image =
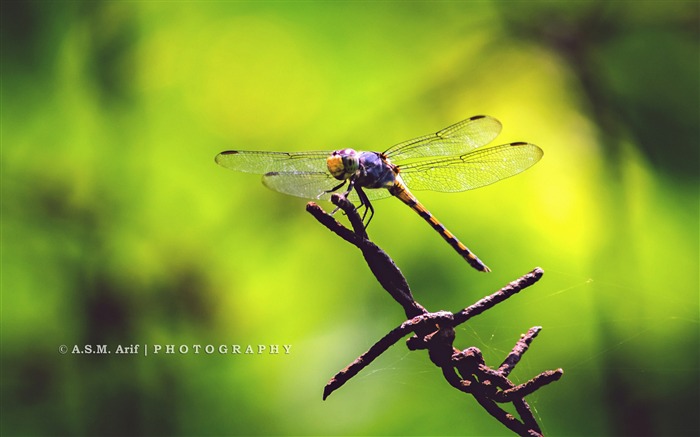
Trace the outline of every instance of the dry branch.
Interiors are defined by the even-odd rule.
[[[461,391],[471,394],[488,413],[514,432],[522,436],[540,436],[542,433],[524,397],[544,386],[561,378],[564,370],[560,369],[543,372],[523,384],[516,385],[509,380],[508,376],[520,360],[542,328],[538,326],[523,334],[498,369],[493,369],[485,364],[481,351],[476,346],[461,350],[454,347],[455,327],[484,312],[537,282],[543,275],[542,269],[536,268],[492,294],[455,313],[445,311],[429,312],[414,299],[405,278],[393,261],[384,251],[369,240],[361,219],[354,206],[345,197],[334,194],[330,200],[347,215],[353,228],[348,229],[312,201],[307,206],[307,210],[324,226],[361,250],[369,268],[382,286],[404,309],[407,319],[374,344],[371,348],[334,376],[324,388],[323,399],[339,388],[390,347],[409,334],[414,334],[406,342],[410,350],[427,349],[431,361],[442,370],[443,376],[454,387]],[[498,403],[512,403],[520,418],[515,417],[500,407]]]

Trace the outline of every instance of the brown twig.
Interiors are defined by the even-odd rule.
[[[544,386],[561,378],[563,369],[543,372],[523,384],[515,385],[507,378],[542,328],[534,327],[522,336],[497,370],[486,365],[480,350],[474,346],[460,351],[452,345],[455,339],[455,327],[482,313],[537,282],[543,275],[542,269],[537,268],[474,304],[455,313],[445,311],[429,312],[421,305],[415,301],[405,278],[391,258],[368,238],[362,220],[353,205],[343,196],[333,195],[331,201],[347,215],[354,229],[348,229],[313,202],[307,203],[307,210],[324,226],[361,250],[370,269],[385,290],[403,307],[408,319],[392,330],[330,380],[324,389],[323,400],[339,388],[390,347],[410,333],[415,334],[406,341],[410,350],[426,349],[431,361],[441,369],[446,381],[459,390],[471,394],[488,413],[514,432],[522,436],[541,436],[541,431],[524,397]],[[498,403],[513,403],[520,418],[515,417],[500,407]]]
[[[307,204],[307,211],[313,215],[316,219],[330,230],[361,250],[366,261],[372,272],[386,291],[403,307],[407,317],[411,318],[427,311],[415,301],[405,278],[390,257],[376,245],[368,239],[361,219],[354,206],[343,196],[333,194],[331,198],[332,202],[345,212],[353,226],[354,232],[344,226],[312,201]]]

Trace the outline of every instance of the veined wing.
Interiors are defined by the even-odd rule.
[[[218,164],[226,168],[236,171],[259,174],[263,174],[262,182],[266,187],[281,193],[314,200],[330,200],[331,193],[327,192],[342,183],[334,178],[327,170],[327,159],[331,152],[325,151],[293,152],[237,151],[226,151],[217,155],[215,159]],[[369,189],[365,191],[369,199],[373,200],[390,197],[388,190],[384,189]],[[358,197],[354,190],[348,198],[354,203],[360,202]],[[337,190],[338,194],[347,190],[347,185]]]
[[[334,192],[340,194],[344,193],[347,189],[347,184],[333,192],[327,192],[341,184],[341,181],[337,180],[328,172],[313,172],[293,171],[291,172],[268,172],[263,177],[263,184],[270,189],[286,194],[309,199],[318,200],[330,200],[331,196]],[[392,196],[388,190],[383,189],[363,189],[370,200],[376,200]],[[358,204],[360,199],[354,189],[348,197],[351,202]]]
[[[429,157],[462,155],[472,150],[485,145],[492,141],[501,131],[501,123],[493,117],[479,115],[459,122],[435,133],[410,140],[396,145],[387,150],[385,154],[393,163],[397,165],[406,160]]]
[[[327,166],[326,161],[331,152],[325,151],[293,152],[239,151],[241,150],[233,150],[231,151],[224,151],[217,155],[215,159],[216,163],[224,167],[235,171],[259,174],[265,174],[271,172],[322,172],[326,170]]]
[[[215,161],[223,167],[236,171],[259,174],[263,174],[263,184],[271,189],[282,193],[306,198],[315,199],[326,190],[333,188],[333,177],[327,171],[326,159],[331,153],[326,151],[298,152],[281,152],[247,151],[232,150],[222,152],[216,156]]]
[[[429,190],[441,192],[458,192],[478,188],[515,175],[527,169],[539,161],[543,155],[543,151],[534,144],[522,142],[513,143],[480,149],[458,156],[416,162],[400,167],[400,175],[410,190]]]

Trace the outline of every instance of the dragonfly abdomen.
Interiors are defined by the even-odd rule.
[[[485,272],[491,271],[484,263],[461,242],[436,218],[410,193],[405,185],[397,180],[394,185],[389,189],[390,193],[402,201],[417,213],[437,231],[449,245],[458,252],[471,266],[477,270]]]

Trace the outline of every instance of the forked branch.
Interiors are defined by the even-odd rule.
[[[353,229],[348,229],[312,201],[307,206],[307,210],[324,226],[361,250],[369,268],[382,286],[404,309],[407,319],[374,344],[371,348],[334,376],[324,388],[323,399],[339,388],[390,347],[409,334],[413,334],[406,342],[410,350],[426,349],[431,361],[440,368],[446,380],[454,387],[473,396],[491,415],[517,434],[524,436],[538,436],[542,433],[524,397],[544,386],[559,379],[564,374],[562,369],[546,371],[541,373],[523,384],[516,385],[509,380],[508,376],[520,360],[542,328],[534,327],[521,337],[499,367],[495,370],[486,365],[479,349],[475,347],[460,350],[454,347],[455,327],[484,312],[537,282],[543,275],[542,269],[536,268],[492,294],[461,310],[454,313],[446,311],[430,312],[414,300],[406,279],[390,257],[384,251],[369,240],[360,217],[355,208],[345,197],[334,194],[330,200],[348,216]],[[520,417],[516,418],[497,404],[512,403]]]

